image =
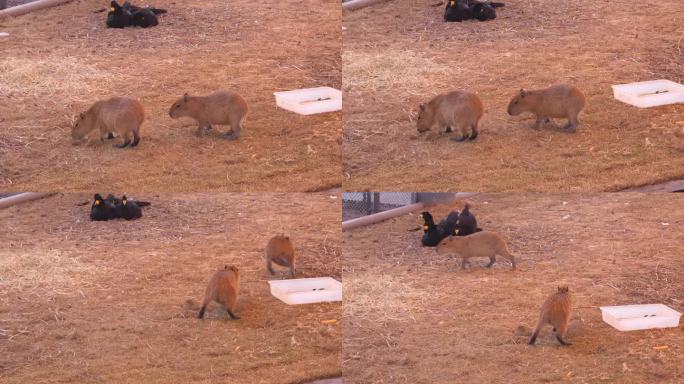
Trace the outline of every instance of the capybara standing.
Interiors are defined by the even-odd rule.
[[[445,238],[437,245],[436,250],[438,254],[459,255],[462,259],[461,269],[465,269],[466,264],[468,259],[472,257],[487,257],[491,260],[487,267],[488,269],[495,263],[497,255],[507,258],[512,264],[512,270],[516,268],[515,258],[508,250],[504,239],[497,233],[486,231],[481,231],[464,237],[456,236],[450,236]]]
[[[278,235],[270,239],[266,248],[266,265],[269,272],[273,275],[276,275],[272,267],[272,263],[289,268],[291,277],[295,277],[295,251],[292,242],[288,236]]]
[[[478,124],[483,114],[483,103],[476,94],[465,91],[452,91],[454,92],[445,93],[438,95],[427,103],[420,105],[417,123],[417,128],[420,133],[430,130],[432,127],[437,126],[438,132],[446,131],[447,133],[451,129],[458,130],[460,136],[451,139],[457,141],[463,141],[467,139],[474,140],[478,134]],[[466,134],[469,128],[471,133]]]
[[[572,345],[564,340],[571,314],[572,300],[569,289],[567,286],[558,288],[557,292],[548,297],[542,306],[539,321],[529,341],[529,345],[534,345],[540,331],[542,327],[548,323],[552,325],[557,339],[562,345]]]
[[[545,124],[549,122],[549,118],[567,118],[568,122],[563,128],[569,131],[574,132],[579,126],[579,121],[578,116],[584,107],[586,103],[585,97],[579,89],[571,85],[563,84],[555,84],[545,89],[533,90],[526,90],[521,89],[511,100],[508,107],[508,115],[516,116],[524,112],[530,112],[536,115],[535,129],[540,129]]]
[[[207,287],[198,317],[199,319],[203,319],[207,305],[211,302],[215,301],[224,306],[232,319],[240,319],[234,314],[237,301],[240,280],[238,267],[233,266],[225,266],[223,270],[219,270],[212,276]]]
[[[236,93],[231,91],[219,91],[206,96],[190,96],[187,93],[173,104],[169,111],[170,117],[174,119],[181,117],[190,117],[194,119],[199,123],[198,134],[201,138],[207,132],[212,129],[212,125],[230,125],[231,131],[224,134],[225,138],[232,140],[238,139],[240,135],[241,124],[248,112],[248,107],[247,103],[243,97]]]
[[[85,113],[81,113],[79,117],[72,128],[72,138],[75,140],[81,140],[90,132],[99,128],[101,141],[112,138],[112,132],[117,132],[123,139],[123,144],[113,146],[123,148],[130,144],[133,147],[137,146],[140,140],[140,129],[145,117],[144,111],[142,105],[136,100],[125,97],[116,97],[106,100],[98,101],[91,106]]]

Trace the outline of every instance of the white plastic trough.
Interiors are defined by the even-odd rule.
[[[681,314],[665,305],[661,304],[646,304],[642,305],[606,306],[600,308],[602,312],[603,321],[620,331],[628,331],[658,328],[669,328],[678,326]]]
[[[289,305],[306,304],[324,302],[342,301],[342,283],[330,277],[322,277],[320,278],[310,278],[282,280],[273,280],[269,281],[272,295]]]
[[[281,108],[303,115],[307,115],[338,111],[342,109],[342,92],[336,89],[328,87],[319,87],[315,88],[301,89],[289,91],[275,92],[276,104]]]
[[[684,102],[684,85],[667,80],[663,79],[659,80],[647,81],[612,86],[615,99],[619,100],[625,103],[636,106],[640,108],[644,108]]]

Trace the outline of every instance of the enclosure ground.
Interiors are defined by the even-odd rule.
[[[343,89],[345,93],[343,140],[345,190],[495,191],[612,191],[684,177],[684,104],[641,109],[614,100],[610,85],[663,78],[684,83],[684,26],[672,15],[684,13],[684,1],[668,0],[658,2],[593,0],[550,2],[543,0],[509,0],[492,22],[443,23],[443,7],[433,0],[396,0],[343,14]],[[478,139],[472,142],[456,143],[444,136],[433,140],[418,139],[415,122],[418,106],[439,93],[461,88],[477,93],[486,105]],[[559,81],[574,84],[586,94],[587,106],[580,116],[581,126],[573,135],[551,126],[539,131],[531,128],[534,118],[529,114],[511,118],[506,112],[509,99],[520,89],[542,88]]]
[[[276,107],[273,92],[320,86],[341,87],[341,42],[339,1],[329,0],[269,2],[206,0],[187,2],[159,0],[152,4],[169,11],[155,28],[108,29],[105,25],[106,13],[93,13],[105,9],[108,1],[82,0],[12,19],[0,20],[0,31],[11,33],[1,41],[0,83],[0,185],[4,190],[81,191],[103,187],[143,191],[293,191],[325,190],[341,184],[341,113],[301,116]],[[90,145],[71,146],[70,127],[75,117],[95,101],[114,96],[127,96],[139,99],[145,108],[147,119],[142,127],[142,141],[137,149],[118,150],[96,140]],[[239,141],[223,140],[216,131],[202,139],[196,135],[197,123],[187,118],[172,120],[167,113],[173,102],[187,92],[194,95],[207,94],[219,89],[231,89],[243,95],[251,107]],[[226,132],[229,127],[217,126],[218,131]]]
[[[684,379],[684,327],[621,333],[602,322],[599,306],[608,305],[662,303],[684,313],[684,242],[680,234],[684,221],[684,200],[680,194],[479,194],[469,200],[481,228],[501,233],[508,241],[509,248],[518,258],[518,270],[512,272],[510,264],[500,260],[492,269],[485,268],[487,260],[473,258],[467,271],[460,270],[460,259],[438,256],[433,249],[420,247],[422,221],[418,214],[406,215],[378,224],[345,232],[343,238],[344,315],[343,368],[345,383],[506,383],[522,382],[641,383],[649,382],[678,383]],[[542,303],[560,285],[568,285],[574,296],[574,311],[567,337],[573,346],[561,347],[546,326],[534,347],[527,345]],[[449,212],[442,207],[433,211],[440,219]]]
[[[322,194],[171,194],[134,196],[152,202],[152,206],[144,209],[144,217],[136,221],[91,222],[88,218],[89,206],[78,206],[92,196],[68,193],[0,210],[0,222],[9,223],[0,235],[0,368],[0,383],[64,383],[68,382],[175,383],[214,382],[239,383],[298,383],[341,375],[341,303],[289,306],[272,297],[266,280],[288,277],[283,269],[273,278],[264,271],[263,250],[271,235],[287,232],[293,240],[298,254],[298,277],[331,276],[340,279],[339,195]],[[203,322],[196,318],[206,285],[213,272],[227,264],[237,265],[241,271],[241,291],[236,311],[241,320],[228,320],[226,312],[212,304]]]

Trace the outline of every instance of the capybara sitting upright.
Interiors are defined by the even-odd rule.
[[[487,257],[491,260],[487,267],[488,269],[495,263],[497,255],[507,258],[512,264],[512,269],[516,268],[515,258],[508,250],[504,239],[497,233],[486,231],[482,231],[464,237],[456,236],[448,236],[437,245],[436,250],[438,254],[459,255],[462,259],[461,269],[465,269],[466,264],[469,258],[474,257]]]
[[[123,148],[130,144],[133,147],[137,146],[140,140],[140,129],[145,117],[144,111],[142,105],[136,100],[125,97],[115,97],[107,100],[98,101],[91,106],[85,113],[81,113],[79,117],[72,128],[72,138],[75,140],[81,140],[90,132],[96,129],[99,129],[101,140],[112,139],[112,132],[117,132],[123,139],[123,144],[113,146]]]
[[[567,286],[558,288],[557,292],[548,297],[542,306],[539,321],[529,341],[529,345],[534,345],[540,331],[542,327],[548,323],[552,325],[557,339],[562,345],[572,345],[564,340],[571,314],[572,300],[569,289]]]
[[[291,277],[295,277],[295,251],[292,242],[288,236],[278,235],[270,239],[266,248],[266,263],[268,271],[273,275],[276,275],[272,267],[272,263],[289,268]]]
[[[198,317],[199,319],[203,319],[207,305],[212,301],[216,301],[225,307],[229,315],[233,319],[240,319],[234,314],[235,310],[239,288],[240,277],[238,268],[234,266],[225,266],[223,270],[219,270],[212,276],[207,287]]]
[[[243,97],[236,93],[231,91],[219,91],[206,96],[190,96],[187,93],[173,104],[169,111],[170,117],[174,119],[181,117],[190,117],[194,119],[199,123],[198,134],[201,138],[208,131],[212,129],[212,125],[230,125],[231,131],[224,134],[225,138],[232,140],[238,139],[240,135],[241,124],[248,112],[248,107],[247,103]]]
[[[454,92],[445,93],[438,95],[427,103],[420,105],[417,123],[417,128],[420,133],[425,132],[437,126],[438,132],[447,131],[451,128],[459,131],[460,136],[451,139],[459,142],[467,139],[474,140],[478,134],[478,123],[483,114],[483,103],[476,94],[465,91],[452,91]],[[465,135],[468,129],[472,132]]]
[[[530,112],[536,115],[535,129],[540,129],[544,124],[549,122],[549,118],[568,118],[568,123],[562,128],[574,132],[579,126],[579,121],[578,116],[584,107],[586,102],[585,97],[579,89],[571,85],[563,84],[556,84],[544,89],[526,91],[522,89],[511,100],[508,107],[508,115],[516,116],[524,112]]]

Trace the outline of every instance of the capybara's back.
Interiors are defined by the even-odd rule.
[[[109,99],[96,102],[85,112],[80,114],[72,129],[72,138],[76,140],[81,140],[90,132],[99,128],[101,139],[103,140],[108,138],[112,132],[116,132],[120,134],[123,139],[123,144],[116,146],[122,148],[131,144],[132,148],[140,142],[140,127],[145,119],[145,115],[143,107],[137,100],[126,97],[114,97]]]
[[[272,238],[269,241],[266,248],[266,256],[267,268],[271,274],[275,274],[272,268],[271,263],[290,268],[291,277],[294,277],[295,271],[294,264],[295,266],[295,252],[293,244],[290,238],[284,235],[277,235]]]
[[[203,320],[207,305],[212,301],[216,301],[225,307],[231,318],[235,319],[239,318],[234,313],[239,291],[239,286],[240,280],[238,268],[233,266],[227,266],[223,269],[216,272],[209,281],[198,317]]]

